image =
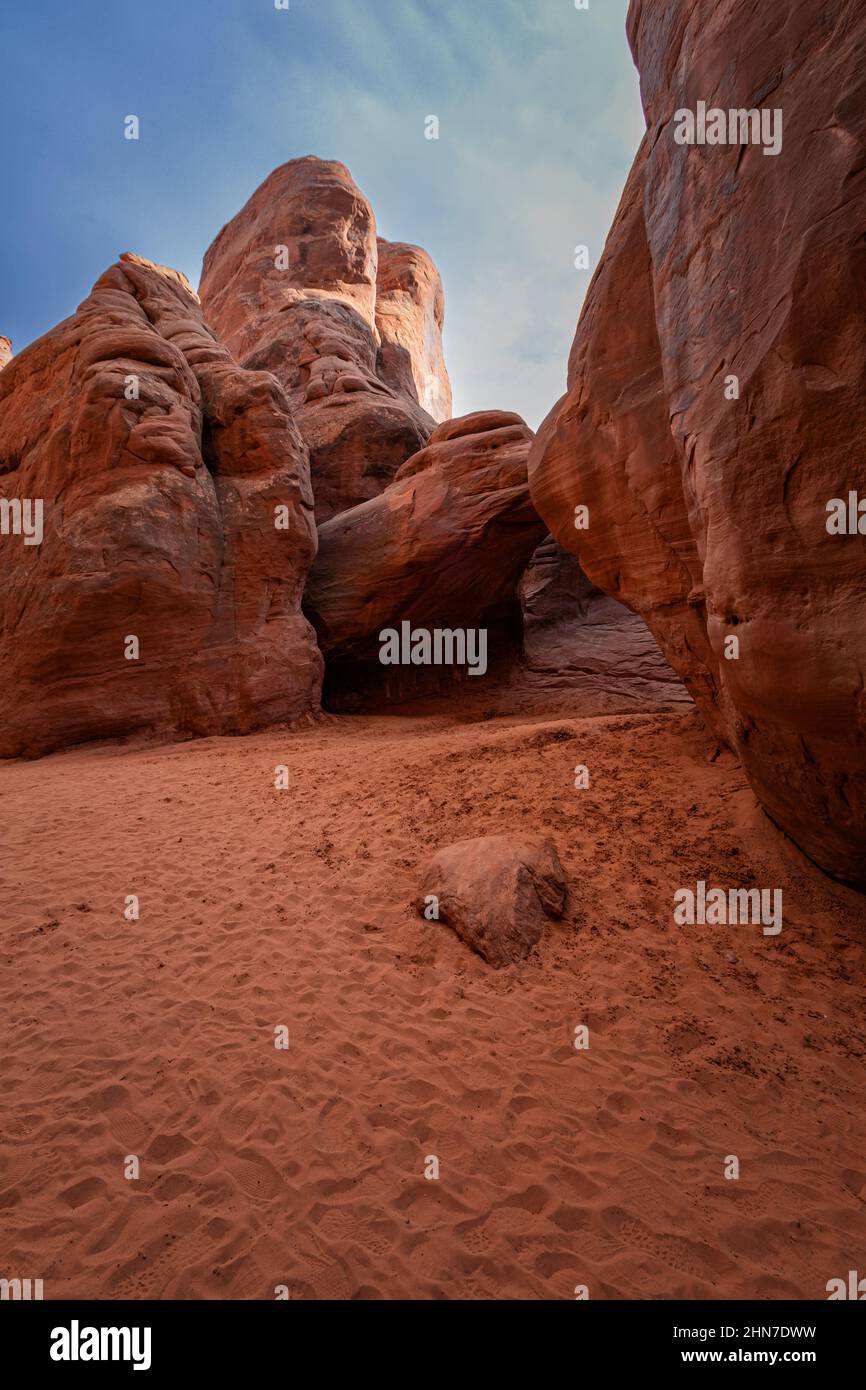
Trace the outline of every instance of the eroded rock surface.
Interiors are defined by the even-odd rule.
[[[273,371],[285,388],[297,425],[309,448],[318,522],[381,493],[404,461],[424,445],[436,422],[434,412],[450,410],[450,388],[442,357],[441,334],[444,304],[438,273],[426,253],[417,248],[378,242],[373,211],[342,164],[313,158],[295,159],[275,170],[220,233],[205,255],[200,291],[205,316],[244,367]],[[381,255],[383,272],[381,302],[377,275]]]
[[[101,277],[76,313],[17,355],[0,374],[0,494],[10,502],[42,502],[42,543],[29,545],[23,535],[0,535],[0,666],[0,755],[36,755],[70,743],[142,730],[176,736],[244,731],[307,714],[318,707],[322,665],[312,630],[300,610],[300,595],[316,546],[306,448],[293,423],[284,391],[272,374],[241,369],[205,326],[197,299],[180,274],[127,254]]]
[[[403,395],[415,399],[437,424],[451,418],[452,394],[443,354],[444,294],[439,272],[427,252],[416,246],[389,242],[379,237],[376,308],[376,323],[381,340],[380,373],[385,382]]]
[[[523,660],[511,679],[517,693],[543,692],[548,709],[567,710],[575,715],[667,710],[691,706],[688,691],[665,659],[644,620],[595,585],[585,576],[575,555],[548,536],[535,553],[518,587],[523,611]]]
[[[828,502],[866,493],[866,398],[861,387],[866,371],[866,244],[862,234],[866,173],[866,14],[857,3],[794,6],[781,25],[773,6],[633,0],[628,29],[639,70],[648,128],[580,320],[570,362],[568,393],[541,433],[530,464],[533,498],[557,539],[576,553],[591,580],[642,615],[712,726],[737,753],[768,814],[826,871],[866,887],[866,631],[862,623],[866,561],[862,536],[827,532]],[[783,114],[782,150],[768,157],[760,144],[682,145],[674,139],[674,114],[700,102],[723,109],[773,108]],[[590,510],[587,529],[573,527],[577,506]]]
[[[499,968],[521,962],[541,939],[547,920],[562,918],[566,900],[566,881],[554,844],[547,837],[503,834],[465,840],[438,851],[422,878],[422,891],[416,905],[421,914],[436,913],[435,919],[451,927],[459,937],[489,964]]]
[[[304,607],[315,626],[327,661],[326,702],[333,708],[361,708],[440,688],[469,673],[458,665],[383,665],[380,659],[383,630],[411,629],[486,632],[486,669],[492,669],[520,644],[520,615],[515,587],[545,530],[530,500],[525,470],[533,433],[517,415],[501,412],[482,412],[439,425],[426,448],[404,463],[393,483],[379,496],[328,521],[319,528],[319,553],[308,583]]]

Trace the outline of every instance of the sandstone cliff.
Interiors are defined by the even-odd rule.
[[[196,298],[179,274],[128,255],[104,274],[76,313],[17,355],[0,374],[0,491],[7,502],[42,511],[41,544],[13,532],[0,538],[0,666],[0,755],[37,754],[81,740],[146,731],[173,735],[242,732],[317,709],[322,666],[312,630],[300,611],[300,595],[316,546],[306,448],[292,421],[285,394],[273,375],[240,368],[206,327]]]
[[[533,498],[557,538],[578,554],[589,578],[643,615],[710,723],[735,749],[764,808],[819,865],[840,878],[866,886],[866,634],[862,622],[866,560],[862,536],[827,532],[828,502],[866,494],[866,396],[864,195],[866,191],[866,16],[859,3],[803,4],[786,9],[706,1],[634,0],[628,21],[649,126],[576,332],[566,397],[543,430],[529,464]],[[681,145],[675,137],[676,112],[697,109],[699,101],[715,109],[780,111],[781,151],[768,156],[760,143]],[[575,508],[588,507],[588,527],[575,529]]]
[[[319,551],[304,601],[327,659],[326,699],[332,708],[367,708],[447,686],[468,673],[457,665],[383,665],[380,660],[381,632],[408,623],[415,629],[486,630],[486,670],[497,666],[514,654],[521,636],[517,584],[545,529],[529,499],[526,466],[533,433],[517,415],[492,410],[449,421],[438,427],[426,448],[405,463],[392,484],[379,496],[321,525]]]
[[[417,248],[378,242],[373,211],[342,164],[310,157],[293,160],[275,170],[215,239],[204,258],[200,293],[206,319],[243,365],[273,372],[285,387],[297,425],[310,450],[312,481],[319,522],[377,495],[390,482],[400,465],[425,444],[438,418],[450,412],[450,389],[442,355],[443,296],[438,274],[428,256]],[[383,281],[377,280],[381,257]]]

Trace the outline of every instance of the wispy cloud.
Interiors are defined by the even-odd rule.
[[[489,0],[470,6],[463,0],[404,0],[398,5],[377,1],[335,0],[317,8],[322,41],[313,64],[300,48],[288,54],[249,48],[243,67],[247,82],[234,93],[250,121],[268,129],[276,120],[295,146],[294,124],[299,107],[319,143],[310,152],[343,159],[373,203],[383,235],[422,242],[435,258],[445,279],[447,312],[446,345],[457,411],[491,407],[516,409],[536,425],[564,388],[566,357],[589,274],[574,269],[574,247],[586,243],[595,265],[643,127],[637,81],[624,35],[626,0],[600,0],[585,13],[564,0]],[[432,113],[440,118],[440,141],[424,139],[424,117]]]
[[[12,88],[6,100],[22,128],[8,168],[11,210],[4,227],[13,244],[0,265],[0,332],[12,332],[16,348],[73,308],[108,261],[127,247],[176,265],[195,281],[206,245],[273,167],[287,159],[309,153],[344,161],[374,206],[383,236],[424,244],[441,268],[447,292],[446,348],[458,412],[489,407],[516,409],[535,426],[563,389],[566,357],[589,274],[573,268],[574,245],[585,242],[595,265],[643,126],[636,79],[623,30],[628,0],[590,0],[589,11],[576,11],[571,0],[292,0],[289,12],[261,0],[149,0],[145,24],[136,7],[82,0],[59,13],[47,35],[40,15],[18,19],[3,32]],[[131,110],[142,116],[142,141],[136,148],[118,138],[119,122]],[[440,118],[440,140],[424,139],[424,117]],[[35,226],[45,244],[33,246]]]

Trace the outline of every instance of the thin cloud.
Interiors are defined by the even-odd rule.
[[[568,350],[589,274],[573,268],[574,245],[585,242],[595,265],[643,128],[637,80],[624,34],[627,0],[593,0],[589,11],[575,11],[569,0],[343,0],[293,0],[289,12],[219,0],[179,7],[169,0],[152,0],[144,36],[132,10],[115,11],[108,32],[82,7],[68,38],[73,72],[54,71],[50,88],[32,99],[11,55],[12,104],[22,115],[22,145],[12,169],[12,212],[5,229],[18,243],[0,268],[8,276],[13,322],[0,321],[0,332],[12,332],[16,349],[71,310],[109,261],[126,248],[175,265],[196,281],[202,254],[214,236],[276,164],[310,153],[344,162],[374,206],[382,235],[425,245],[441,268],[446,290],[446,348],[458,412],[494,407],[518,410],[535,427],[563,389]],[[88,112],[71,140],[50,134],[62,122],[71,84],[88,91]],[[143,115],[140,147],[126,148],[113,127],[129,109]],[[21,19],[12,40],[35,66],[40,39]],[[27,230],[38,223],[53,251],[49,276]],[[130,64],[122,74],[113,60],[126,25],[133,39]],[[441,139],[424,140],[424,118],[433,113],[441,120]],[[166,29],[158,44],[151,38],[161,22]]]

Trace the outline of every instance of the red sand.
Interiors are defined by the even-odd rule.
[[[294,1298],[571,1298],[582,1283],[594,1298],[825,1297],[826,1280],[866,1266],[866,1167],[862,1110],[864,899],[825,878],[764,818],[731,757],[716,758],[692,713],[586,719],[515,717],[465,723],[441,718],[370,717],[328,721],[310,730],[146,748],[92,747],[0,769],[3,1073],[0,1137],[0,1275],[45,1279],[45,1297],[271,1298],[282,1283]],[[566,914],[522,967],[494,973],[440,925],[418,919],[410,905],[431,851],[460,837],[518,829],[551,834],[571,885]],[[672,893],[698,881],[783,888],[785,923],[781,937],[763,938],[759,927],[674,927]],[[574,764],[590,765],[592,789],[574,790]],[[123,919],[124,895],[140,895],[141,921]],[[590,1051],[574,1051],[574,1027],[590,1025]],[[273,789],[275,764],[290,766],[290,790]],[[290,1050],[274,1050],[274,1027],[289,1026]],[[123,1178],[127,1154],[140,1156],[140,1180]],[[741,1180],[725,1181],[724,1161],[739,1155]],[[439,1156],[440,1180],[424,1180],[425,1157]]]

